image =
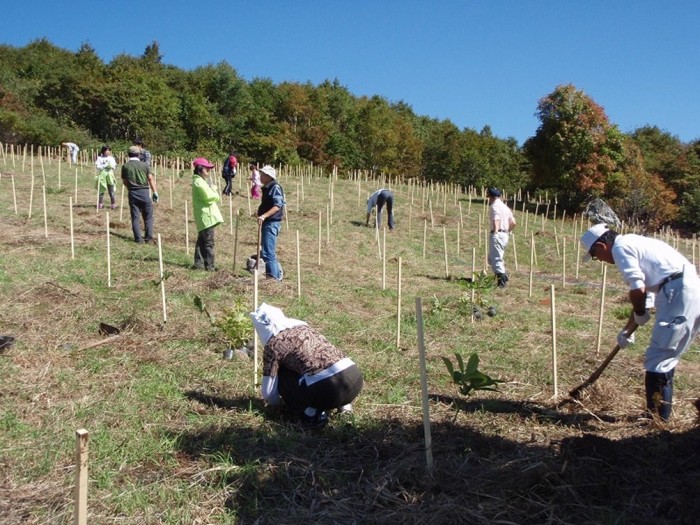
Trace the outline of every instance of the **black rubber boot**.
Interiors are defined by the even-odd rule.
[[[508,278],[507,274],[503,273],[496,273],[498,287],[502,288],[506,287],[507,281],[508,283]]]
[[[669,421],[672,412],[673,384],[674,369],[669,372],[665,373],[646,372],[645,381],[647,408],[651,413],[657,413],[662,420]]]

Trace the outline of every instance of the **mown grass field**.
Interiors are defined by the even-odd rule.
[[[284,282],[260,281],[257,297],[318,328],[361,366],[366,382],[350,416],[334,417],[322,432],[304,431],[291,414],[264,406],[254,384],[254,362],[247,357],[221,358],[227,342],[193,302],[198,295],[214,317],[240,298],[253,309],[255,281],[244,269],[244,257],[255,253],[257,225],[250,216],[245,183],[234,185],[241,193],[220,203],[226,222],[216,232],[217,273],[191,271],[196,232],[191,217],[190,171],[157,170],[160,199],[155,223],[162,240],[167,316],[163,321],[157,246],[133,243],[127,207],[110,211],[111,287],[108,283],[106,210],[96,211],[92,164],[78,168],[77,200],[73,208],[75,258],[71,258],[69,198],[76,196],[75,175],[64,162],[59,189],[57,159],[32,162],[0,157],[0,280],[4,298],[0,312],[0,335],[13,335],[17,342],[0,356],[0,523],[72,524],[76,429],[89,430],[89,524],[365,523],[695,523],[700,509],[700,433],[693,403],[700,393],[700,360],[695,343],[676,373],[675,416],[667,426],[637,420],[644,406],[642,357],[650,328],[640,328],[635,346],[620,353],[580,403],[557,409],[557,401],[590,375],[615,344],[615,336],[629,311],[626,290],[614,267],[608,267],[600,352],[596,354],[602,277],[600,264],[576,264],[578,230],[571,220],[543,216],[544,205],[516,203],[517,228],[506,261],[511,277],[507,290],[486,290],[481,300],[497,308],[497,315],[472,322],[469,287],[474,249],[477,273],[485,268],[485,239],[478,226],[485,209],[481,196],[394,182],[396,231],[386,232],[364,227],[366,197],[383,184],[380,180],[306,172],[282,171],[289,212],[277,248],[286,276]],[[499,391],[460,396],[441,360],[456,353],[480,355],[480,370],[504,381]],[[423,306],[434,471],[426,472],[416,320],[416,296]],[[555,291],[559,399],[553,398],[551,285]],[[101,345],[100,322],[121,328],[120,338]],[[397,347],[398,263],[401,259],[401,335]],[[530,240],[534,233],[537,259],[530,292]],[[300,245],[301,293],[297,289],[297,231]],[[692,259],[693,244],[681,239],[677,247]],[[186,251],[185,201],[189,207],[189,255]],[[44,225],[42,185],[46,192],[47,217]],[[237,232],[229,218],[241,211]],[[379,257],[386,238],[386,263]]]

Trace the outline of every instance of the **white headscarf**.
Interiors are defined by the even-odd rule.
[[[255,311],[250,313],[251,318],[256,331],[264,346],[268,342],[270,338],[287,329],[298,326],[305,326],[308,324],[300,320],[286,317],[281,309],[267,304],[263,302]]]

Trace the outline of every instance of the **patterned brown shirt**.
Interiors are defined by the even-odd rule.
[[[312,375],[322,371],[346,357],[343,353],[322,335],[311,327],[303,325],[284,330],[270,339],[264,348],[263,363],[263,376],[276,377],[279,371],[279,367],[283,366],[301,375],[307,374]]]

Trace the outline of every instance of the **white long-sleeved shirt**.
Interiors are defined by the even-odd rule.
[[[109,170],[114,170],[116,167],[116,161],[112,155],[107,156],[98,156],[95,165],[98,172],[106,169]]]
[[[634,234],[617,235],[612,250],[612,255],[616,266],[621,273],[624,280],[631,290],[639,289],[644,287],[655,292],[658,285],[663,279],[678,272],[685,271],[695,271],[693,265],[681,254],[665,242],[655,239]]]

